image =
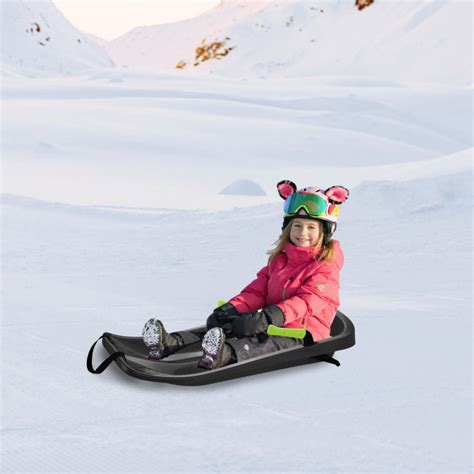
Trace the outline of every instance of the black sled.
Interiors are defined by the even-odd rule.
[[[202,354],[200,341],[186,347],[162,360],[158,361],[148,359],[148,350],[141,337],[128,337],[105,333],[91,346],[87,359],[87,369],[94,374],[100,374],[114,361],[128,375],[144,380],[181,385],[203,385],[276,370],[323,361],[339,366],[339,362],[333,358],[334,352],[349,348],[355,344],[355,332],[353,324],[348,317],[338,311],[331,327],[331,337],[315,344],[310,337],[305,339],[303,346],[289,348],[225,366],[221,368],[210,370],[197,368],[197,363]],[[110,356],[94,369],[92,363],[92,357],[95,346],[100,339]],[[187,330],[194,332],[205,334],[205,326]]]

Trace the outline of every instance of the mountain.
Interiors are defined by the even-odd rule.
[[[155,71],[172,71],[179,62],[184,71],[197,71],[231,77],[298,77],[306,75],[354,75],[405,81],[471,83],[471,3],[452,0],[436,1],[401,1],[377,0],[360,11],[352,1],[342,0],[309,1],[303,0],[284,1],[274,0],[248,2],[227,0],[199,17],[169,24],[139,27],[108,43],[105,47],[115,62],[133,69]],[[199,61],[195,67],[195,50],[200,47],[201,60],[206,52],[221,53],[217,60]]]
[[[3,74],[10,75],[30,76],[71,75],[81,73],[91,69],[109,67],[113,66],[113,62],[103,48],[96,43],[92,38],[76,29],[62,14],[50,0],[17,0],[2,2],[2,44],[1,66]]]

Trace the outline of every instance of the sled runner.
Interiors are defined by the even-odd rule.
[[[331,327],[331,337],[313,344],[311,337],[306,337],[303,346],[293,347],[232,364],[217,369],[207,370],[198,368],[197,363],[202,354],[200,341],[187,346],[162,360],[148,360],[148,349],[143,342],[142,337],[129,337],[105,333],[91,346],[87,359],[87,369],[94,374],[101,374],[114,360],[123,372],[133,377],[149,381],[169,383],[179,385],[203,385],[286,368],[323,361],[339,366],[339,362],[332,357],[335,351],[346,349],[355,344],[355,333],[353,324],[344,314],[338,311]],[[92,357],[95,346],[100,339],[110,356],[94,369],[92,363]],[[204,334],[207,329],[204,326],[190,329],[188,331]]]

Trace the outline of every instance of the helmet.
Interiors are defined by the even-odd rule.
[[[336,229],[341,204],[347,200],[349,195],[349,190],[342,186],[332,186],[326,190],[316,187],[308,187],[298,190],[295,184],[289,180],[283,180],[278,183],[277,187],[280,197],[285,200],[284,207],[284,218],[282,230],[287,226],[292,219],[297,218],[317,219],[323,222],[323,231],[326,237],[329,234],[328,241]]]

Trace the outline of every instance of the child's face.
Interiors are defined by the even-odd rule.
[[[291,228],[290,233],[290,239],[293,244],[298,246],[307,247],[314,246],[318,244],[321,236],[319,223],[313,220],[296,218],[297,219],[293,219]]]

